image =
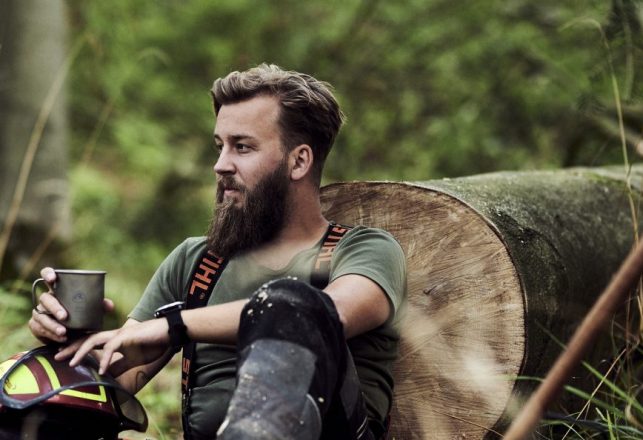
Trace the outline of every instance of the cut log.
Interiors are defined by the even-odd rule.
[[[470,177],[413,183],[377,182],[336,183],[322,189],[322,205],[327,218],[346,224],[362,224],[387,229],[397,238],[406,253],[408,268],[408,304],[400,319],[401,339],[400,356],[395,368],[395,393],[390,439],[477,439],[490,436],[510,419],[512,402],[528,394],[536,384],[517,376],[544,377],[562,349],[552,337],[566,341],[632,247],[634,231],[631,207],[638,206],[637,189],[631,206],[622,169],[576,169],[534,172],[501,172]],[[634,182],[641,183],[643,168],[633,169]]]

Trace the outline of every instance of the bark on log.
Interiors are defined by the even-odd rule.
[[[400,324],[402,338],[400,356],[395,368],[396,384],[390,439],[477,439],[494,436],[493,431],[511,417],[511,405],[535,388],[533,382],[515,379],[519,376],[544,377],[561,349],[548,332],[563,342],[567,340],[630,250],[635,235],[623,168],[579,169],[533,172],[502,172],[462,178],[413,183],[361,182],[331,184],[322,189],[322,204],[327,218],[346,224],[363,224],[387,229],[400,241],[408,261],[408,305]],[[633,184],[640,188],[643,168],[633,168]],[[634,190],[634,206],[638,206],[638,189]]]

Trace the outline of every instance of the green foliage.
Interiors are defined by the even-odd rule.
[[[20,285],[0,284],[0,323],[0,338],[3,342],[0,346],[0,362],[14,354],[39,344],[31,334],[25,324],[31,316],[31,311],[32,305],[29,291],[30,285]]]

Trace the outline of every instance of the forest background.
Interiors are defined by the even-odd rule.
[[[643,10],[638,0],[488,0],[476,1],[416,0],[397,1],[193,0],[111,0],[107,2],[71,0],[0,0],[0,257],[0,357],[37,345],[24,326],[30,314],[29,286],[41,266],[107,269],[107,294],[118,306],[108,325],[114,328],[136,303],[149,278],[167,253],[187,236],[203,235],[211,215],[214,186],[213,113],[209,91],[214,78],[267,61],[332,82],[348,120],[331,153],[323,183],[346,180],[425,180],[503,170],[523,170],[630,163],[642,149],[643,108],[642,93]],[[152,417],[152,435],[172,437],[178,428],[178,370],[163,374],[141,396]],[[12,220],[12,207],[19,201],[20,209]]]

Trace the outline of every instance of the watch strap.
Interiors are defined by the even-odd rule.
[[[190,340],[187,334],[187,329],[181,316],[181,309],[176,309],[170,311],[165,314],[168,324],[168,331],[171,347],[176,351],[180,350],[184,345],[188,344]]]

